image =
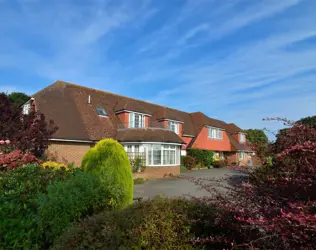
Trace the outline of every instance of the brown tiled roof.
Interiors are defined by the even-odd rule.
[[[228,132],[227,134],[229,139],[232,146],[232,151],[241,151],[239,150],[246,151],[252,151],[250,147],[246,144],[240,143]]]
[[[114,137],[118,128],[122,127],[122,123],[114,113],[120,109],[131,109],[131,110],[152,115],[150,118],[151,121],[157,121],[158,110],[165,109],[170,118],[174,117],[178,120],[184,122],[183,129],[183,133],[187,135],[195,135],[195,131],[189,113],[158,105],[123,96],[117,95],[107,92],[89,88],[61,81],[56,82],[37,93],[33,95],[36,101],[37,107],[39,111],[45,114],[48,119],[51,119],[58,125],[59,129],[54,136],[54,138],[63,139],[90,140],[99,140],[103,138]],[[109,117],[98,117],[96,107],[104,108]],[[87,103],[90,95],[91,104]]]
[[[226,124],[226,130],[230,132],[231,133],[235,133],[244,132],[242,129],[233,123],[228,123],[230,124]]]
[[[178,143],[185,144],[182,140],[178,135],[171,131],[164,129],[156,129],[149,128],[145,129],[126,129],[118,130],[115,139],[121,142],[157,142],[174,143]]]
[[[61,81],[56,82],[37,93],[33,95],[35,99],[37,107],[40,112],[44,113],[47,118],[53,120],[59,128],[53,138],[60,139],[87,140],[96,141],[105,138],[116,138],[119,140],[138,140],[174,142],[183,142],[176,134],[170,131],[158,129],[139,129],[117,130],[123,126],[120,120],[115,113],[124,109],[152,115],[149,121],[154,122],[159,119],[169,119],[183,122],[183,134],[186,135],[196,136],[205,125],[226,129],[230,133],[242,130],[233,124],[226,124],[225,122],[208,117],[201,112],[189,113],[139,100],[77,85]],[[108,115],[107,117],[99,117],[96,110],[97,107],[105,109]],[[90,103],[87,102],[90,95]]]
[[[142,104],[135,100],[123,99],[120,99],[115,107],[114,111],[116,112],[124,110],[133,111],[142,113],[147,114],[149,114],[149,112]]]

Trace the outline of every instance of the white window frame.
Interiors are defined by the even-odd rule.
[[[179,123],[177,122],[168,120],[168,129],[176,133],[177,134],[179,134]]]
[[[245,143],[246,141],[246,137],[244,133],[240,133],[239,136],[239,142],[241,143]]]
[[[208,127],[208,137],[209,139],[213,139],[222,140],[223,138],[223,129],[212,127]]]
[[[130,112],[129,115],[129,122],[128,127],[131,128],[144,128],[145,126],[145,115],[140,113],[134,112]],[[136,122],[135,117],[137,117],[135,116],[140,117],[139,123],[137,127],[136,126]]]
[[[132,143],[124,143],[124,148],[126,152],[130,152],[134,153],[135,151],[135,145],[137,148],[139,144],[139,152],[145,152],[146,156],[146,166],[151,167],[175,166],[180,166],[181,145],[180,144],[164,143],[143,143],[137,144],[130,142]],[[154,164],[154,147],[160,149],[160,164]],[[169,162],[168,164],[164,158],[168,155],[169,155]],[[171,159],[170,155],[174,156],[173,160]],[[127,150],[131,148],[131,151]],[[174,162],[172,165],[170,162]]]
[[[243,154],[246,154],[242,151],[239,151],[238,154],[238,158],[240,161],[245,159],[245,155]]]
[[[29,103],[25,103],[23,106],[22,114],[25,115],[29,115],[31,110],[31,104],[28,102]]]

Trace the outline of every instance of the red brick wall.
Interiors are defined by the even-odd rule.
[[[128,127],[129,123],[129,113],[125,112],[123,112],[116,115],[118,116],[118,117],[121,121],[125,127]]]
[[[133,174],[134,178],[147,178],[145,179],[152,178],[161,178],[166,177],[171,175],[174,176],[180,175],[180,166],[166,166],[162,167],[146,167],[145,171],[141,173],[135,173]]]
[[[80,166],[81,164],[82,159],[85,153],[89,150],[92,145],[83,143],[78,143],[58,142],[54,142],[49,145],[49,146],[46,152],[49,157],[53,157],[56,158],[56,161],[62,163],[70,163],[74,162],[76,166]]]
[[[257,165],[258,163],[258,162],[251,154],[251,153],[244,152],[244,159],[240,161],[239,158],[238,152],[230,152],[226,154],[227,160],[229,165],[231,165],[233,161],[234,162],[239,163],[240,166],[244,166],[248,165],[248,160],[252,159],[253,165]]]
[[[208,128],[206,127],[204,127],[198,135],[193,145],[192,144],[192,148],[196,148],[209,150],[224,151],[230,151],[231,149],[231,145],[227,135],[225,131],[223,131],[223,139],[221,140],[208,138]]]

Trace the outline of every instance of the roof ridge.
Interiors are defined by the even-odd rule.
[[[48,87],[56,83],[65,83],[72,86],[82,88],[88,89],[94,91],[100,92],[112,95],[120,97],[123,97],[128,99],[145,103],[153,105],[158,107],[165,108],[188,114],[190,114],[190,112],[188,112],[181,110],[169,107],[162,105],[161,105],[146,101],[137,99],[135,98],[122,95],[113,93],[106,91],[89,87],[84,86],[77,84],[65,81],[59,80],[57,80],[52,84],[48,86],[46,87]]]

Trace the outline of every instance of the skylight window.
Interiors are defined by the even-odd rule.
[[[107,116],[107,112],[102,108],[98,107],[96,109],[98,113],[99,116]]]

